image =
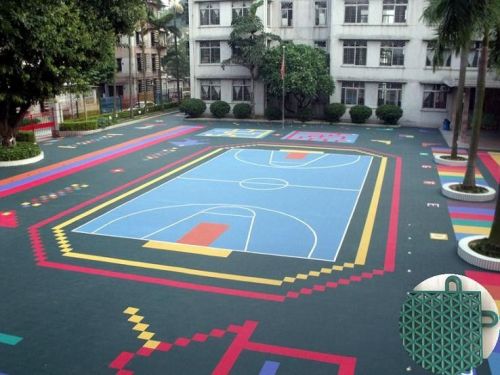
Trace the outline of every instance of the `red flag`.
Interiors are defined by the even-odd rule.
[[[281,79],[284,80],[285,78],[285,56],[284,51],[283,49],[283,53],[282,60],[280,70]]]

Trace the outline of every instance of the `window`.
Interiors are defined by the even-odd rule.
[[[244,2],[239,1],[237,2],[233,2],[232,5],[232,22],[234,22],[234,21],[237,17],[246,16],[249,14],[249,9],[250,3],[248,2],[242,1]]]
[[[281,4],[281,26],[284,27],[291,27],[293,24],[293,2],[289,1],[282,1]]]
[[[404,53],[405,41],[381,41],[380,58],[380,66],[404,66]]]
[[[121,72],[123,71],[122,66],[122,58],[117,58],[116,61],[116,70],[117,72]]]
[[[315,43],[314,44],[315,48],[321,49],[322,50],[326,52],[327,52],[327,41],[325,40],[317,40],[313,42]]]
[[[141,45],[142,43],[142,36],[140,32],[136,31],[135,36],[136,41],[136,45]]]
[[[345,0],[345,16],[344,23],[368,23],[368,0]]]
[[[157,54],[152,54],[151,57],[151,61],[152,71],[155,72],[157,71]]]
[[[426,67],[433,66],[433,61],[435,52],[434,47],[434,43],[430,42],[429,42],[427,47],[426,58]],[[446,49],[443,53],[443,65],[439,65],[441,66],[450,67],[451,65],[451,51]]]
[[[220,100],[221,96],[221,84],[220,80],[202,80],[200,81],[201,85],[201,99],[204,100]]]
[[[209,64],[220,63],[220,41],[201,41],[200,44],[200,55],[202,64]]]
[[[343,104],[352,105],[364,105],[364,100],[365,86],[364,82],[344,81],[346,82],[342,82],[341,101]]]
[[[327,22],[327,2],[325,1],[315,1],[315,25],[318,26],[326,26]]]
[[[233,90],[233,101],[250,101],[250,84],[249,80],[233,80],[232,84]]]
[[[367,47],[367,42],[358,40],[352,40],[348,41],[344,41],[343,64],[358,65],[366,65]]]
[[[208,3],[200,3],[200,25],[219,25],[220,21],[220,14],[219,3],[210,2]]]
[[[378,106],[386,104],[396,105],[401,107],[402,83],[379,83],[378,88]]]
[[[141,54],[136,54],[137,67],[137,71],[142,72],[143,66],[142,62],[142,58]]]
[[[137,82],[137,86],[138,90],[137,91],[138,93],[142,93],[144,90],[143,82],[142,80],[138,80]]]
[[[436,84],[438,85],[424,85],[424,91],[423,108],[440,109],[446,109],[447,95],[447,91],[442,90],[443,85]]]
[[[272,14],[272,9],[271,2],[268,1],[267,6],[267,26],[269,27],[271,26]]]
[[[407,12],[408,0],[384,0],[383,4],[382,23],[386,23],[390,24],[395,23],[405,23],[407,18]]]
[[[472,42],[471,48],[469,52],[468,59],[468,67],[472,67],[477,68],[478,66],[480,53],[482,45],[482,42],[478,41],[474,42]]]
[[[158,42],[158,32],[156,31],[151,31],[150,35],[151,39],[151,44],[152,48],[154,45],[155,47]]]

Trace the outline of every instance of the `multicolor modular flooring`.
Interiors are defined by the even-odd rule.
[[[482,272],[462,262],[456,255],[456,238],[464,229],[484,228],[492,216],[487,207],[470,208],[451,204],[439,192],[440,180],[452,172],[436,168],[431,153],[446,145],[437,130],[329,125],[289,126],[285,129],[258,122],[235,124],[186,120],[177,115],[166,115],[96,135],[42,143],[46,158],[38,164],[0,170],[0,234],[2,238],[0,270],[0,374],[342,374],[426,374],[405,354],[398,332],[399,311],[408,291],[427,277],[443,273],[467,274],[483,283],[500,302],[499,275]],[[495,152],[481,157],[477,170],[488,185],[496,184],[498,160]],[[497,351],[474,372],[481,375],[500,373]]]

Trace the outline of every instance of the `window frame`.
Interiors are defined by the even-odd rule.
[[[199,26],[211,26],[220,25],[220,2],[199,2]],[[205,10],[207,16],[202,15]]]
[[[404,67],[405,61],[405,52],[406,42],[399,40],[389,40],[385,41],[381,41],[380,48],[379,66],[387,67],[394,66],[400,67]],[[384,57],[384,53],[387,53],[388,57]],[[387,63],[382,62],[387,58]],[[395,54],[396,51],[400,52],[400,54]]]
[[[377,105],[379,106],[387,104],[398,105],[396,106],[401,107],[402,97],[403,84],[394,82],[379,82],[378,86]],[[388,95],[392,92],[396,92],[396,99],[397,97],[396,103],[387,99]]]
[[[281,14],[281,18],[280,16],[281,22],[280,27],[293,27],[293,1],[288,0],[286,1],[282,0],[280,3],[281,7],[280,6]],[[287,19],[287,24],[285,25],[283,24],[283,20]],[[284,5],[288,5],[290,7],[285,8]],[[284,14],[286,14],[286,17],[283,17]]]
[[[362,66],[366,66],[367,62],[367,44],[368,44],[366,40],[344,40],[343,45],[343,65]],[[349,59],[349,55],[346,53],[351,50],[353,51],[352,58],[352,62],[346,61],[346,59]],[[346,45],[350,43],[352,45]],[[361,61],[363,63],[358,63]]]
[[[251,100],[251,89],[250,80],[248,79],[242,79],[238,80],[232,80],[232,102],[250,102]],[[240,94],[235,96],[235,88],[239,88],[237,87],[241,88]]]
[[[232,10],[231,14],[232,16],[232,20],[231,22],[233,23],[237,17],[245,16],[249,14],[251,2],[247,1],[232,1]],[[235,14],[235,13],[239,13],[240,14]]]
[[[342,81],[341,90],[341,103],[347,105],[364,105],[365,101],[365,82],[357,81]],[[352,102],[347,102],[348,92],[351,94],[355,93],[355,100]],[[353,96],[349,96],[350,99]]]
[[[369,11],[369,0],[345,0],[344,5],[344,23],[354,24],[363,23],[368,23]],[[367,13],[363,15],[363,9]]]
[[[221,60],[220,50],[221,48],[221,41],[200,41],[200,64],[206,65],[209,64],[220,64]],[[204,63],[203,59],[204,55],[203,50],[208,50],[209,61]],[[218,50],[218,54],[214,54],[213,52],[214,50]],[[218,55],[218,59],[214,58]],[[204,45],[204,44],[209,44],[205,46]]]
[[[431,41],[427,43],[426,54],[426,59],[425,66],[428,67],[432,67],[433,65],[433,59],[435,51],[434,50],[434,45]],[[437,67],[439,68],[450,68],[451,66],[451,58],[452,54],[451,50],[447,49],[446,49],[444,54],[448,54],[446,58],[444,60],[444,65],[441,65]]]
[[[205,80],[200,80],[200,99],[208,101],[212,101],[221,100],[221,80],[219,79],[209,79]],[[205,96],[204,93],[204,87],[208,87],[207,93]],[[213,88],[215,88],[218,87],[219,91],[218,92]]]
[[[422,109],[429,110],[447,110],[447,101],[448,93],[445,91],[443,91],[439,88],[443,85],[437,84],[424,84],[423,93]],[[432,98],[432,106],[425,105],[428,98]],[[438,106],[439,103],[444,103],[444,106]],[[426,93],[429,93],[430,95],[426,97]]]
[[[383,0],[382,17],[382,24],[398,24],[407,23],[408,15],[408,0]],[[398,15],[403,14],[404,20],[398,20]],[[392,10],[392,14],[387,14],[384,12]],[[404,12],[398,13],[398,10],[404,9]]]
[[[328,24],[328,2],[325,0],[319,0],[315,1],[315,26],[321,27],[329,25]],[[320,15],[324,13],[324,19],[322,24],[320,21]],[[320,5],[324,5],[323,7]]]

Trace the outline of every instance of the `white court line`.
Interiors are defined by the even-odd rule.
[[[339,242],[334,259],[334,263],[335,262],[338,255],[341,247],[342,245],[351,221],[357,206],[363,188],[371,166],[373,159],[374,158],[370,157],[370,162],[366,170],[365,175],[364,177],[356,198],[355,202],[352,208],[351,213],[346,225],[345,224],[344,232]]]
[[[245,218],[250,218],[254,216],[250,215],[246,215],[230,214],[219,213],[209,212],[205,212],[205,214],[215,215],[222,216],[240,217]]]
[[[239,150],[232,156],[237,160],[245,164],[254,165],[260,167],[268,168],[287,169],[303,169],[307,170],[314,169],[329,169],[342,167],[352,165],[357,163],[361,160],[361,156],[358,155],[354,161],[336,165],[325,166],[317,167],[312,167],[306,166],[308,167],[287,166],[283,165],[281,166],[261,164],[241,159],[239,155],[243,150]],[[328,155],[336,155],[334,154],[325,154]]]
[[[253,214],[253,216],[251,220],[250,225],[248,232],[247,237],[245,244],[244,251],[247,252],[253,229],[254,224],[255,222],[256,212],[252,210]]]

